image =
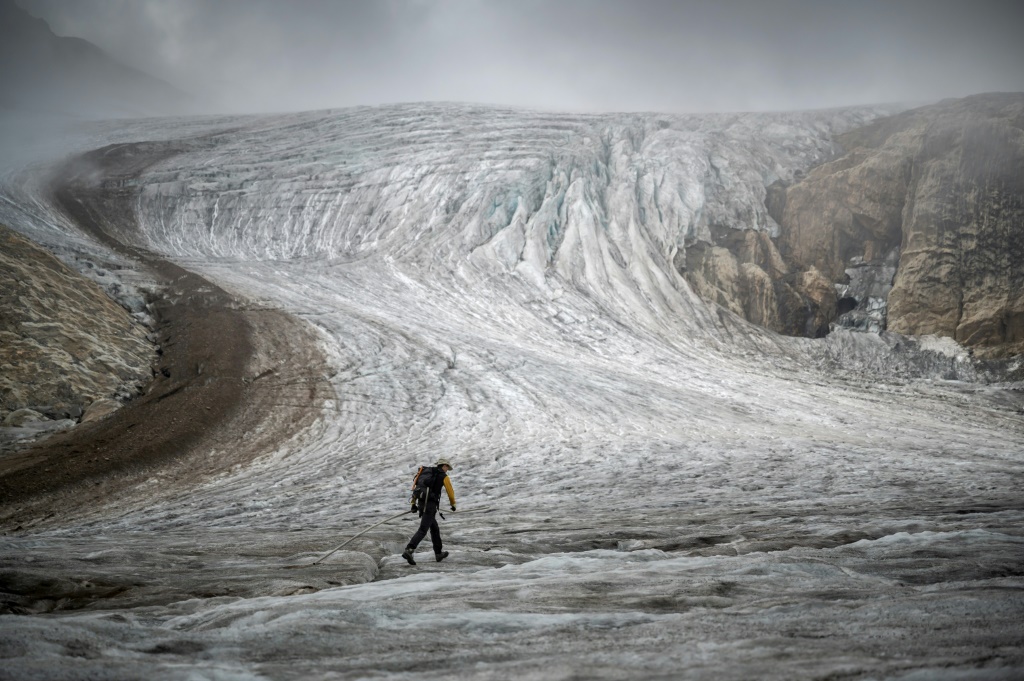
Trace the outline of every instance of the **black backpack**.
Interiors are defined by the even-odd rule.
[[[440,495],[440,491],[447,474],[438,467],[430,466],[421,466],[414,481],[413,492],[413,499],[420,516],[424,513],[428,504],[433,503],[436,507]]]

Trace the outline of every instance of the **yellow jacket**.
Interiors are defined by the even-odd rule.
[[[456,501],[452,485],[450,481],[450,477],[446,474],[443,481],[444,488],[446,492],[452,507],[456,507]],[[412,485],[412,489],[415,495],[416,484],[422,471],[428,467],[421,467],[418,471],[415,477]],[[414,495],[411,500],[413,505],[417,503]]]

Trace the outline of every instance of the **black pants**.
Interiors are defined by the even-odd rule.
[[[424,538],[429,530],[433,547],[435,554],[440,554],[442,551],[442,544],[439,526],[435,517],[438,510],[437,505],[428,505],[421,518],[420,526],[410,540],[407,548],[414,551],[418,545]]]

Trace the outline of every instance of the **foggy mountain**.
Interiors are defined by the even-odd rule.
[[[56,36],[44,20],[30,16],[12,0],[0,0],[0,109],[28,114],[36,113],[84,118],[105,118],[184,113],[190,102],[189,96],[165,82],[112,59],[96,46],[80,38]]]
[[[798,113],[573,115],[457,104],[411,104],[291,114],[93,123],[61,141],[70,156],[5,175],[0,206],[7,277],[22,287],[5,299],[1,392],[6,445],[0,463],[1,678],[774,678],[1013,678],[1024,672],[1021,504],[1024,440],[1020,315],[1023,95],[980,96],[912,110],[864,107]],[[449,557],[438,563],[425,543],[413,568],[399,556],[417,523],[411,514],[379,526],[314,566],[313,562],[366,527],[408,509],[411,477],[440,456],[451,458],[458,509],[440,523]]]

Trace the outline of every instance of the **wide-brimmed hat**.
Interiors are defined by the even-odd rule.
[[[437,460],[436,466],[439,467],[446,465],[450,468],[455,469],[447,458],[442,457]]]

